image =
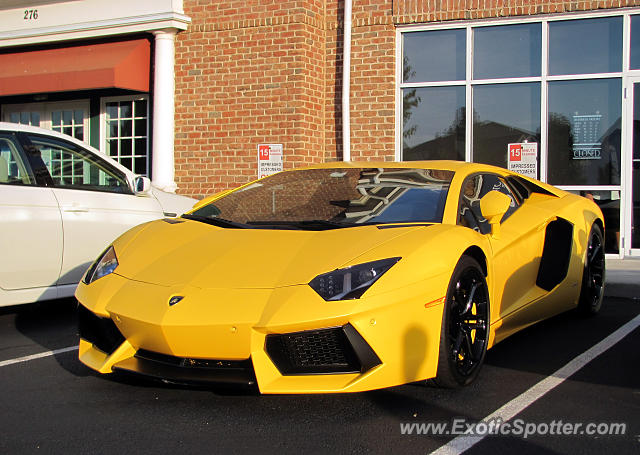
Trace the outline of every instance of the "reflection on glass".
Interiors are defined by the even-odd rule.
[[[107,103],[106,106],[107,119],[113,119],[118,118],[118,104],[117,102],[113,102],[111,103]]]
[[[466,29],[457,29],[453,30],[444,30],[403,33],[403,59],[404,65],[403,82],[418,82],[460,80],[465,80],[466,34]]]
[[[147,101],[145,100],[136,100],[135,103],[135,116],[138,117],[146,117],[147,115]]]
[[[601,209],[604,217],[605,231],[605,253],[614,254],[618,254],[619,250],[620,236],[620,191],[616,190],[599,190],[595,189],[577,191],[579,190],[570,190],[573,194],[578,194],[595,202]]]
[[[568,74],[582,74],[616,72],[622,71],[622,27],[623,21],[621,16],[604,18],[560,21],[549,22],[549,71],[551,75]]]
[[[515,77],[528,77],[541,76],[541,24],[537,23],[487,27],[479,27],[474,30],[474,79],[481,79]]]
[[[135,142],[135,149],[134,153],[137,155],[141,155],[146,157],[147,149],[147,139],[145,138],[138,138],[140,139],[135,139],[134,144]]]
[[[634,160],[640,160],[640,83],[634,83],[633,86],[634,94],[633,117],[633,151],[632,155]]]
[[[631,27],[630,50],[630,69],[640,69],[640,15],[631,16]]]
[[[633,114],[633,130],[632,155],[633,159],[632,176],[632,214],[631,237],[631,248],[637,249],[640,248],[640,82],[633,84],[634,97]],[[640,16],[632,16],[632,41],[633,39],[633,22],[636,18],[640,19]]]
[[[473,128],[473,161],[507,168],[509,143],[540,142],[540,83],[518,83],[516,84],[496,84],[475,86],[473,90],[474,109]]]
[[[145,119],[137,119],[139,120],[135,120],[135,126],[134,124],[135,129],[134,134],[136,136],[146,136],[147,130],[147,120]]]
[[[118,140],[113,140],[113,139],[107,141],[107,154],[111,156],[117,156],[118,152]]]
[[[448,159],[465,160],[465,86],[446,87],[413,88],[403,90],[403,160]]]
[[[549,100],[548,127],[548,182],[557,185],[620,185],[621,129],[621,79],[596,79],[594,80],[559,81],[549,82],[548,86]]]
[[[632,220],[631,247],[635,249],[640,248],[640,161],[633,160],[633,171],[632,180],[633,184],[632,189]]]
[[[123,137],[128,137],[132,136],[132,120],[121,120],[120,123],[120,136]]]
[[[122,139],[120,142],[120,154],[123,155],[127,155],[127,156],[132,154],[132,140],[130,139]]]
[[[136,174],[145,174],[147,173],[146,164],[146,158],[136,158],[135,161],[135,168],[134,170]]]
[[[128,118],[132,117],[132,102],[130,101],[126,102],[124,101],[120,103],[120,118]]]

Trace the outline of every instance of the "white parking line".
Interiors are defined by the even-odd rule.
[[[27,362],[33,360],[55,355],[62,353],[71,351],[78,350],[78,345],[74,346],[71,346],[55,350],[43,352],[35,354],[17,358],[1,361],[0,362],[0,367],[4,367],[10,365],[18,363]]]
[[[556,387],[597,357],[609,349],[624,338],[634,330],[640,326],[640,314],[601,341],[571,361],[548,377],[539,382],[526,391],[483,419],[483,423],[495,419],[500,419],[505,422],[511,419]],[[461,435],[431,453],[437,455],[459,455],[484,439],[486,435],[470,436]]]

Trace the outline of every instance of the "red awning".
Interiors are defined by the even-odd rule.
[[[145,39],[88,45],[6,54],[0,54],[0,96],[106,88],[120,88],[145,92],[149,92],[150,50],[150,42]]]

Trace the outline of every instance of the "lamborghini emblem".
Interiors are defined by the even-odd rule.
[[[176,304],[181,301],[184,297],[185,296],[174,296],[169,299],[169,306],[172,306]]]

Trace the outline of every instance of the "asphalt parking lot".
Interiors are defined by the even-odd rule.
[[[586,319],[569,312],[534,326],[506,340],[489,351],[478,381],[462,390],[444,390],[413,384],[368,393],[306,396],[262,396],[243,390],[170,386],[123,377],[99,377],[77,361],[76,309],[72,299],[0,309],[0,427],[0,453],[216,453],[220,452],[397,453],[462,453],[484,453],[515,449],[521,453],[638,453],[640,449],[640,282],[640,272],[614,266],[609,275],[606,296],[600,315]],[[487,435],[489,418],[505,432],[499,435]],[[476,436],[454,434],[474,427]],[[439,435],[429,424],[444,424]],[[610,431],[620,432],[624,424],[624,434],[604,434]],[[484,420],[485,427],[472,425]]]

